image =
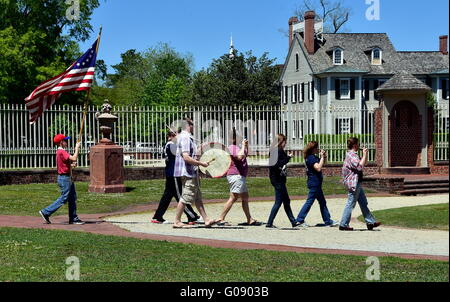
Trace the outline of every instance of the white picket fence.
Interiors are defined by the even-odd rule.
[[[250,143],[249,165],[268,165],[268,152],[273,140],[279,132],[288,136],[288,150],[292,150],[295,155],[292,163],[303,163],[302,153],[305,143],[314,140],[320,142],[320,147],[328,151],[329,162],[342,162],[345,155],[347,137],[351,135],[359,137],[362,145],[368,147],[371,161],[375,160],[374,127],[374,115],[371,109],[360,110],[346,107],[334,108],[306,108],[288,111],[285,107],[248,106],[244,107],[128,107],[119,106],[113,108],[111,112],[119,118],[112,136],[113,142],[124,147],[124,165],[129,166],[138,166],[157,167],[164,166],[163,149],[166,140],[167,126],[176,127],[177,122],[188,116],[195,120],[194,135],[198,145],[211,142],[217,142],[228,145],[232,127],[236,128],[239,136],[248,139]],[[55,167],[55,148],[52,139],[55,134],[60,133],[73,137],[69,145],[71,153],[81,125],[83,110],[82,106],[54,106],[34,125],[28,124],[28,113],[24,105],[1,104],[0,109],[0,169],[45,168]],[[91,106],[88,110],[78,165],[84,167],[89,166],[89,149],[100,139],[99,126],[95,116],[101,107]],[[438,109],[436,116],[438,129],[435,133],[436,147],[435,160],[448,160],[448,107]]]

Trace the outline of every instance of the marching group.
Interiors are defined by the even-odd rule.
[[[165,191],[151,222],[158,224],[168,223],[163,217],[172,199],[176,199],[178,203],[173,228],[188,228],[196,224],[204,224],[207,228],[213,225],[230,226],[225,219],[232,206],[240,198],[242,202],[242,207],[247,219],[245,225],[258,226],[264,224],[252,218],[250,213],[248,188],[246,182],[248,171],[247,157],[249,153],[248,140],[243,140],[241,149],[237,143],[236,132],[233,128],[231,144],[228,148],[232,161],[227,173],[227,178],[230,189],[230,196],[219,218],[215,220],[208,218],[202,200],[200,180],[197,169],[198,166],[208,167],[209,163],[197,160],[197,147],[192,135],[194,125],[192,120],[185,118],[185,124],[180,134],[169,131],[168,136],[168,142],[165,148],[166,160],[166,184]],[[339,225],[339,229],[343,231],[353,231],[350,226],[351,214],[357,202],[359,204],[369,230],[379,227],[381,223],[376,221],[369,209],[365,192],[361,186],[363,170],[368,161],[368,150],[363,147],[363,158],[358,157],[359,143],[357,138],[348,138],[348,150],[342,171],[344,184],[348,190],[348,200],[340,223],[331,219],[322,187],[323,179],[322,169],[326,162],[327,155],[325,151],[320,150],[318,142],[310,142],[304,150],[305,163],[308,179],[307,184],[309,191],[307,199],[297,218],[294,217],[287,188],[287,166],[293,156],[293,153],[286,153],[285,149],[287,141],[285,135],[279,134],[275,145],[271,148],[269,158],[269,169],[270,181],[275,190],[275,201],[266,224],[266,228],[276,228],[273,223],[282,204],[293,228],[303,228],[308,227],[305,220],[314,202],[318,200],[322,217],[325,225],[333,227]],[[182,223],[181,218],[184,211],[188,219],[188,224]],[[199,216],[192,207],[194,203],[200,214]]]
[[[158,207],[150,222],[157,224],[168,223],[163,217],[174,197],[178,202],[173,228],[189,228],[196,224],[203,224],[206,228],[214,225],[229,226],[226,217],[233,205],[238,199],[242,199],[242,207],[247,219],[246,225],[253,226],[260,226],[264,224],[254,219],[250,213],[248,188],[246,182],[248,171],[247,157],[249,153],[249,141],[243,140],[241,149],[237,144],[236,131],[233,130],[231,144],[228,148],[231,159],[231,165],[227,172],[227,178],[230,189],[230,196],[219,218],[211,219],[207,216],[202,198],[199,173],[197,168],[201,166],[207,168],[210,163],[199,161],[195,141],[192,134],[194,125],[191,119],[185,118],[181,133],[177,134],[173,131],[168,131],[168,141],[165,147],[166,164],[165,173],[166,177],[165,190]],[[318,200],[324,225],[332,227],[339,226],[339,230],[346,231],[353,231],[350,225],[352,211],[358,202],[369,230],[379,227],[381,223],[376,221],[368,207],[367,198],[361,185],[362,181],[363,170],[368,161],[368,152],[367,148],[362,149],[363,157],[359,157],[358,152],[360,148],[358,138],[348,138],[348,149],[342,170],[343,182],[348,190],[348,200],[340,223],[331,219],[322,187],[323,179],[322,170],[327,160],[327,153],[319,148],[319,144],[313,141],[308,144],[303,152],[307,176],[308,196],[297,218],[294,217],[287,188],[287,166],[294,154],[285,152],[287,139],[285,135],[279,134],[274,145],[270,150],[269,163],[269,169],[270,181],[275,191],[275,201],[266,224],[266,228],[276,228],[273,223],[279,210],[282,205],[293,228],[303,228],[308,227],[305,220],[314,202]],[[69,224],[85,224],[76,214],[76,193],[74,184],[71,179],[71,168],[77,160],[80,144],[76,143],[75,154],[71,156],[67,151],[67,141],[71,138],[60,134],[54,137],[54,141],[58,148],[56,156],[58,175],[58,183],[62,194],[53,204],[39,212],[46,223],[50,224],[50,216],[66,203],[69,203]],[[184,212],[188,219],[187,224],[180,221]],[[192,205],[196,205],[199,215],[194,210]]]

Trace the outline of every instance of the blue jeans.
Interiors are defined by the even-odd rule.
[[[76,210],[76,201],[77,197],[75,189],[75,184],[71,180],[71,176],[59,175],[57,179],[61,192],[61,196],[52,204],[48,207],[42,210],[43,214],[50,216],[55,213],[58,209],[68,202],[69,204],[69,220],[71,221],[77,217]]]
[[[343,216],[341,220],[340,226],[344,227],[348,227],[351,219],[351,215],[353,210],[356,205],[356,202],[358,202],[366,222],[366,223],[370,224],[374,224],[376,221],[374,217],[368,207],[368,202],[365,194],[363,189],[360,184],[358,184],[355,191],[348,193],[348,200],[344,210]]]
[[[292,225],[293,225],[297,222],[296,221],[291,208],[290,205],[290,200],[286,185],[287,184],[281,183],[272,183],[275,189],[275,196],[276,198],[275,203],[271,211],[267,224],[268,226],[272,226],[275,218],[282,204],[284,205],[284,209],[288,217],[288,218]]]
[[[321,187],[309,187],[309,191],[306,203],[305,203],[300,212],[297,218],[297,222],[303,223],[310,210],[316,199],[318,200],[320,207],[322,218],[325,224],[328,225],[332,224],[331,216],[327,207],[326,200],[323,191]]]

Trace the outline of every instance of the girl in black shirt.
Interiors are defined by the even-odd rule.
[[[276,199],[268,220],[266,227],[269,228],[275,228],[273,222],[282,204],[284,205],[284,209],[293,227],[300,225],[295,219],[290,204],[290,200],[286,185],[287,179],[286,168],[292,156],[292,153],[287,154],[284,149],[286,145],[286,136],[282,134],[278,134],[278,142],[276,146],[270,150],[270,154],[269,171],[271,184],[274,186]]]

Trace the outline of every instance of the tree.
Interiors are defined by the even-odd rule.
[[[251,51],[244,54],[235,50],[234,57],[225,55],[213,61],[208,69],[196,73],[193,78],[192,89],[192,104],[200,106],[205,105],[277,105],[279,102],[279,92],[276,82],[279,76],[279,69],[273,64],[276,59],[269,59],[267,53],[263,54],[259,59],[253,56]]]
[[[121,55],[122,60],[119,64],[112,66],[116,73],[107,75],[107,86],[111,88],[109,92],[109,99],[114,104],[140,105],[151,106],[149,105],[176,106],[185,103],[190,99],[190,88],[193,66],[193,60],[190,54],[184,55],[177,52],[167,44],[160,44],[155,47],[149,49],[143,52],[138,52],[133,49],[129,50]]]
[[[351,8],[344,5],[342,0],[303,0],[303,3],[296,9],[294,13],[299,19],[299,21],[304,21],[304,16],[306,11],[315,11],[319,19],[323,20],[324,24],[324,33],[337,33],[345,28],[343,26],[348,22],[351,12]]]
[[[78,20],[68,20],[66,16],[66,10],[70,7],[60,0],[0,0],[0,51],[1,55],[0,60],[0,103],[23,103],[26,96],[40,83],[62,72],[81,54],[77,42],[87,40],[92,30],[90,20],[93,10],[99,6],[99,0],[80,0],[80,14]],[[64,95],[58,103],[69,103],[78,102],[81,95],[77,93]]]

